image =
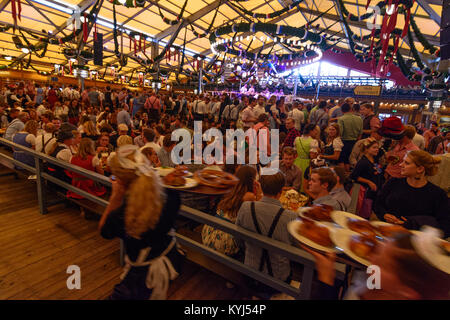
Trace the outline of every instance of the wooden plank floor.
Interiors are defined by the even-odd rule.
[[[16,179],[12,176],[1,176],[0,181],[0,299],[85,299],[94,300],[107,298],[118,281],[122,270],[119,264],[119,240],[104,240],[97,232],[97,222],[83,219],[77,209],[67,208],[62,204],[50,207],[48,215],[39,215],[35,183],[24,179]],[[242,299],[242,291],[237,287],[228,290],[225,279],[187,260],[180,275],[172,284],[168,293],[168,299],[197,299],[201,300]],[[68,265],[78,265],[81,270],[81,290],[67,290],[66,281],[69,276],[66,272]],[[6,172],[1,167],[0,174]]]

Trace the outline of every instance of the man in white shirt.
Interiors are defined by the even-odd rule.
[[[289,112],[288,117],[294,119],[295,124],[295,128],[300,131],[301,130],[301,126],[304,121],[304,113],[300,110],[298,101],[294,101],[293,103],[293,107],[292,111]]]
[[[220,111],[221,103],[218,97],[216,96],[214,96],[211,103],[211,116],[213,117],[215,122],[217,122],[219,119],[219,115]]]
[[[66,86],[63,90],[62,93],[62,97],[66,100],[72,99],[72,85],[68,85],[70,86]]]
[[[141,151],[146,148],[152,148],[158,154],[161,148],[158,144],[154,142],[156,136],[153,130],[154,129],[152,129],[147,128],[143,130],[143,134],[144,146],[140,149]]]
[[[265,100],[264,96],[260,95],[258,98],[258,103],[254,109],[255,118],[258,118],[260,114],[266,113],[265,106],[264,107],[265,101]]]
[[[243,127],[244,131],[250,128],[254,125],[257,120],[257,118],[255,114],[255,110],[256,102],[255,98],[251,97],[249,100],[249,104],[242,112],[242,117]]]
[[[44,125],[44,132],[36,137],[36,145],[35,143],[36,149],[34,149],[38,152],[42,152],[45,153],[45,149],[49,146],[54,145],[52,144],[56,143],[56,138],[55,138],[53,133],[54,131],[54,127],[53,123],[49,122]]]
[[[16,119],[13,120],[8,126],[5,132],[4,138],[8,140],[12,141],[14,135],[19,132],[23,130],[25,126],[25,123],[28,121],[29,117],[28,113],[24,112],[20,112]]]
[[[207,107],[205,102],[206,100],[207,99],[202,96],[200,96],[198,100],[195,102],[194,107],[194,111],[197,116],[195,119],[196,120],[203,120],[205,116],[205,112]],[[195,115],[194,116],[195,118]]]
[[[205,96],[204,103],[205,101],[205,105],[203,113],[204,114],[204,118],[208,119],[211,113],[212,105],[211,98],[209,96]]]
[[[74,100],[79,100],[81,97],[79,90],[78,92],[78,87],[75,85],[72,87],[70,99],[72,100],[76,99]]]

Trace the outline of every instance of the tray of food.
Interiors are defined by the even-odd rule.
[[[194,175],[194,179],[200,184],[208,186],[214,188],[228,188],[232,187],[238,183],[239,179],[233,175],[227,172],[215,170],[207,169],[203,169],[195,172]]]
[[[338,252],[335,246],[330,237],[331,229],[327,226],[323,224],[307,218],[300,220],[296,220],[289,222],[287,228],[291,235],[297,240],[311,248],[324,252]]]

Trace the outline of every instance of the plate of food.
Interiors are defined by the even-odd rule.
[[[300,242],[314,249],[324,252],[338,252],[335,246],[330,237],[330,228],[320,223],[314,221],[310,219],[303,219],[301,220],[296,220],[289,222],[287,228],[291,235]]]
[[[381,221],[374,221],[370,222],[380,236],[386,238],[390,238],[394,236],[396,234],[416,234],[421,232],[422,231],[413,230],[409,230],[402,226]]]
[[[442,238],[439,245],[442,252],[445,256],[450,257],[450,241],[442,240]]]
[[[186,171],[181,168],[177,168],[170,173],[163,177],[162,180],[164,187],[168,188],[177,189],[185,189],[194,187],[198,185],[198,182],[194,179],[186,177],[187,176]]]
[[[312,205],[311,207],[307,207],[299,209],[298,212],[301,218],[305,219],[311,219],[318,222],[327,222],[332,223],[333,221],[331,217],[331,214],[333,210],[333,207],[326,205],[318,204],[320,205]]]
[[[173,172],[176,170],[180,171],[179,172],[179,175],[182,175],[181,174],[186,177],[191,177],[193,174],[187,170],[187,167],[183,166],[178,166],[174,168],[170,167],[158,167],[154,168],[162,178]]]
[[[333,221],[344,228],[349,229],[347,225],[347,222],[351,219],[359,220],[363,221],[367,221],[367,220],[361,217],[354,214],[342,211],[332,211],[331,213],[331,217]],[[353,221],[355,220],[351,220],[349,221]]]
[[[285,209],[290,210],[296,212],[298,212],[299,208],[303,207],[309,199],[307,197],[297,192],[296,190],[292,189],[286,189],[288,190],[283,190],[279,200]]]
[[[203,169],[195,172],[194,175],[194,179],[200,184],[215,188],[228,188],[232,187],[238,183],[239,179],[233,175],[227,172],[215,170],[207,169]]]
[[[366,266],[370,266],[372,264],[370,261],[371,257],[375,252],[379,244],[375,237],[371,237],[363,234],[359,234],[353,231],[346,229],[335,229],[331,232],[330,236],[334,244],[348,256],[354,260]]]

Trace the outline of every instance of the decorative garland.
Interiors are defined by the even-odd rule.
[[[275,18],[287,12],[295,7],[300,6],[298,5],[304,1],[305,0],[294,0],[293,3],[282,9],[271,13],[265,14],[267,13],[255,13],[244,8],[242,6],[238,7],[235,5],[231,3],[230,4],[236,8],[240,9],[243,13],[254,18],[271,19]]]
[[[428,41],[421,32],[417,25],[415,21],[414,16],[411,16],[410,21],[411,25],[416,36],[419,41],[423,46],[424,48],[430,52],[430,54],[434,54],[437,57],[441,56],[440,55],[440,49],[434,46],[428,42]]]
[[[77,53],[75,49],[68,48],[64,48],[62,52],[63,52],[64,56],[69,59],[71,58],[75,58],[77,57]],[[91,51],[83,50],[80,53],[79,57],[83,58],[85,60],[93,60],[94,56],[92,52]]]
[[[305,53],[299,53],[279,55],[256,54],[241,50],[236,50],[225,45],[223,40],[216,41],[218,37],[231,33],[248,32],[256,33],[261,32],[267,33],[273,35],[277,35],[297,37],[305,41],[309,40],[314,43],[320,48],[326,48],[326,40],[320,34],[307,31],[304,27],[300,28],[297,28],[289,26],[265,23],[239,23],[218,28],[210,35],[209,39],[211,46],[216,48],[218,52],[223,52],[251,60],[263,59],[270,60],[274,59],[277,60],[290,60],[303,57]],[[310,56],[315,53],[306,53],[306,56]]]
[[[210,24],[205,32],[206,33],[200,34],[193,28],[192,24],[190,24],[191,31],[192,31],[195,37],[200,38],[206,37],[210,32],[213,26],[218,13],[220,7],[222,3],[222,0],[220,0],[219,3],[219,4],[215,12],[213,19],[212,19]]]
[[[144,0],[126,0],[124,1],[126,2],[122,3],[117,0],[109,0],[109,2],[115,5],[122,5],[128,8],[131,8],[144,7],[146,1]]]
[[[182,19],[188,0],[185,0],[185,2],[180,12],[177,16],[175,20],[171,20],[169,19],[164,16],[159,5],[157,5],[158,7],[159,12],[160,16],[165,23],[169,25],[174,25],[178,24],[181,19]]]
[[[384,48],[380,46],[382,42],[380,38],[381,34],[381,29],[373,30],[372,34],[360,37],[353,33],[350,28],[346,19],[344,17],[343,21],[344,27],[349,37],[350,48],[356,59],[362,62],[372,61],[372,66],[378,65],[378,70],[380,70],[379,51],[383,51],[384,55],[383,60],[386,68],[383,70],[387,72],[388,67],[393,61],[395,55],[397,63],[402,72],[408,79],[417,81],[421,79],[423,75],[410,71],[401,54],[397,53],[398,40],[403,35],[408,35],[408,39],[410,44],[410,48],[415,61],[423,73],[427,74],[424,79],[426,80],[433,79],[443,74],[437,73],[432,74],[431,70],[424,65],[416,48],[409,25],[405,25],[404,30],[394,29],[389,33],[398,39],[396,40],[394,40],[394,46],[384,44]],[[431,53],[435,53],[436,57],[440,54],[439,50],[430,44],[422,34],[409,11],[414,3],[410,0],[402,0],[398,2],[404,6],[397,11],[405,14],[405,22],[410,21],[415,34],[424,47]],[[373,11],[370,16],[369,13],[359,17],[352,16],[345,7],[343,0],[338,0],[338,4],[341,8],[343,15],[352,21],[361,21],[373,16]],[[368,47],[362,47],[355,44],[353,40],[360,42],[367,40],[373,37],[372,45],[368,54]],[[377,4],[385,13],[385,8],[388,3],[385,1],[381,1]],[[389,58],[389,61],[385,61],[384,58]],[[337,49],[332,51],[339,52]],[[359,54],[357,51],[363,51]],[[374,38],[378,38],[377,42]]]
[[[415,46],[413,37],[411,31],[412,30],[408,30],[408,34],[407,32],[409,44],[411,52],[419,68],[428,74],[431,73],[431,70],[425,66],[420,58],[419,54]]]

